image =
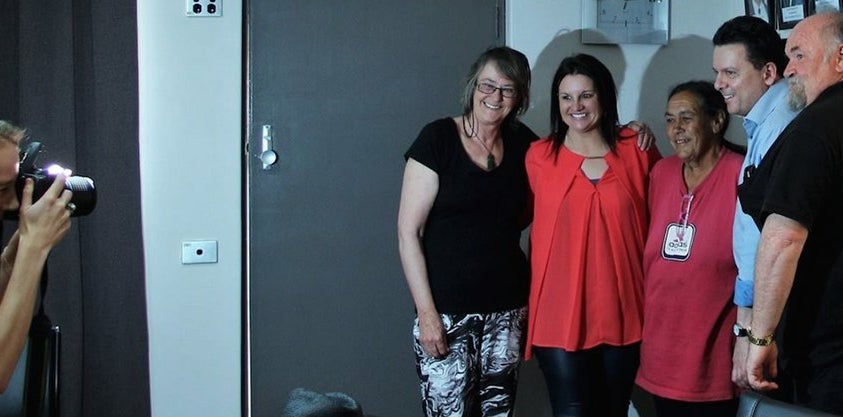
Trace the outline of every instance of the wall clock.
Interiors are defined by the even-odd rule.
[[[667,44],[669,39],[669,0],[582,0],[582,42],[597,44],[619,44],[623,43],[644,44]]]

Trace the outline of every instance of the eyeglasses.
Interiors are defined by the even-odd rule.
[[[680,211],[679,219],[678,223],[682,225],[683,229],[688,227],[688,220],[691,207],[691,203],[694,197],[694,194],[684,194],[682,200],[682,205]]]
[[[515,88],[511,87],[500,87],[490,83],[482,82],[476,85],[476,89],[480,92],[486,94],[492,94],[499,90],[504,98],[514,98],[517,94]]]

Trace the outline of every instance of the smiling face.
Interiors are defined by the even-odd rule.
[[[571,74],[562,78],[557,91],[560,113],[562,120],[573,132],[587,132],[599,127],[601,108],[593,80],[585,75]]]
[[[682,91],[672,96],[668,102],[665,117],[667,133],[670,143],[678,157],[687,164],[693,164],[699,161],[711,151],[720,139],[720,132],[723,125],[721,120],[714,120],[705,113],[701,105],[701,100],[695,95],[687,91]]]
[[[500,125],[511,112],[516,101],[516,97],[505,97],[502,88],[512,92],[515,88],[514,83],[500,72],[495,64],[490,62],[485,65],[478,75],[473,97],[473,103],[474,115],[479,123],[483,124]],[[478,86],[492,89],[491,93],[483,93]]]
[[[760,69],[755,68],[748,58],[746,48],[743,44],[727,44],[715,46],[713,54],[713,69],[715,73],[715,88],[723,94],[729,113],[741,116],[746,116],[760,98],[773,83],[777,80],[775,63],[767,63]]]

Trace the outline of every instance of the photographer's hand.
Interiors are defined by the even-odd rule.
[[[25,343],[32,316],[42,271],[50,251],[66,234],[70,226],[70,213],[66,206],[71,201],[72,193],[65,189],[65,175],[58,175],[51,186],[39,200],[33,204],[32,199],[34,185],[31,179],[27,179],[20,202],[18,229],[0,258],[0,274],[9,274],[8,283],[0,301],[0,392],[4,392]]]
[[[27,179],[22,194],[19,212],[20,245],[31,245],[40,250],[49,250],[61,240],[70,228],[70,211],[66,208],[72,197],[72,192],[64,189],[66,179],[64,175],[59,174],[43,196],[34,203],[32,202],[33,184],[32,179]]]

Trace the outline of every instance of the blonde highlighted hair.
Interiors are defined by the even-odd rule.
[[[18,147],[26,136],[26,130],[16,126],[13,124],[4,120],[0,120],[0,140],[8,142],[13,144]]]

